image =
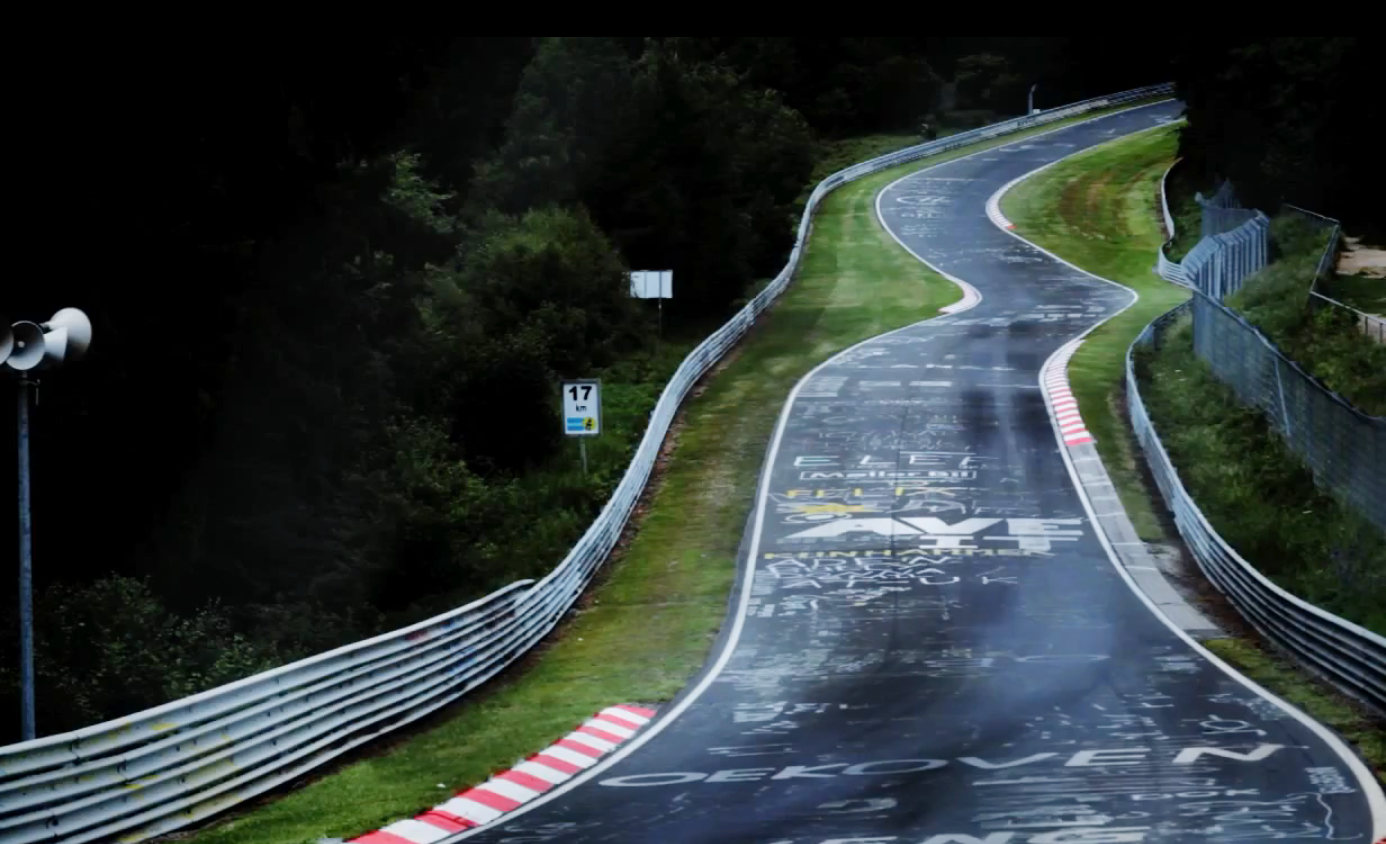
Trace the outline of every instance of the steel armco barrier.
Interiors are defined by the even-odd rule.
[[[1157,343],[1160,333],[1181,315],[1190,312],[1196,300],[1191,299],[1150,323],[1128,349],[1126,361],[1126,389],[1130,420],[1148,465],[1179,532],[1205,575],[1258,631],[1344,691],[1386,714],[1386,638],[1307,603],[1276,585],[1235,552],[1217,533],[1186,491],[1143,405],[1134,367],[1135,347]]]
[[[733,346],[787,286],[797,270],[816,209],[830,190],[862,176],[963,146],[1102,109],[1173,94],[1169,83],[1093,99],[954,135],[854,165],[825,178],[810,195],[786,266],[765,289],[686,357],[662,392],[638,449],[614,494],[566,558],[541,581],[519,581],[482,599],[429,620],[126,717],[74,731],[0,748],[0,839],[11,844],[42,842],[140,841],[193,824],[301,776],[346,751],[439,709],[481,684],[528,652],[570,609],[618,539],[648,479],[669,426],[688,391]]]
[[[1176,225],[1168,203],[1167,181],[1170,175],[1182,159],[1176,158],[1162,176],[1160,193],[1162,210],[1166,234],[1166,239],[1157,252],[1156,273],[1166,280],[1185,286],[1189,284],[1182,266],[1168,258],[1165,251],[1176,238]]]

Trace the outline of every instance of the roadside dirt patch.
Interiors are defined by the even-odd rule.
[[[1087,207],[1087,199],[1085,195],[1087,184],[1081,177],[1074,177],[1064,185],[1059,195],[1057,213],[1052,216],[1051,220],[1069,221],[1082,219]]]
[[[1361,275],[1373,278],[1386,279],[1386,249],[1363,245],[1360,238],[1344,237],[1344,251],[1340,255],[1337,266],[1337,272],[1346,275]]]
[[[1102,220],[1113,211],[1107,207],[1105,199],[1114,189],[1110,186],[1119,180],[1119,174],[1109,168],[1087,182],[1083,206],[1084,220]],[[1129,234],[1124,217],[1118,210],[1112,220],[1121,230],[1121,234]],[[1109,236],[1095,230],[1098,226],[1084,226],[1089,229],[1086,233],[1104,240]]]

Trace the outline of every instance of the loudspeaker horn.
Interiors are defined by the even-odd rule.
[[[92,334],[92,324],[86,314],[79,309],[68,307],[60,310],[42,327],[50,332],[50,338],[60,330],[65,329],[65,343],[63,351],[59,352],[55,364],[64,360],[75,361],[84,357],[91,342]]]
[[[14,334],[8,318],[0,313],[0,365],[5,362],[13,348],[14,342]]]
[[[5,362],[11,368],[20,371],[33,369],[44,361],[46,345],[44,332],[38,324],[27,321],[14,322],[12,328],[14,346]]]
[[[58,367],[67,359],[72,357],[72,351],[68,329],[59,327],[45,333],[43,339],[44,346],[42,360],[38,368],[46,370]]]

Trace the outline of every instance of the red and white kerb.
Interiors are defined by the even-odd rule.
[[[621,704],[604,709],[558,742],[482,784],[459,792],[449,800],[411,819],[405,819],[349,840],[353,844],[431,844],[458,832],[493,821],[579,773],[632,737],[654,716],[655,710]]]
[[[1095,438],[1091,435],[1081,417],[1076,399],[1069,384],[1067,376],[1067,365],[1079,346],[1074,342],[1056,355],[1042,376],[1043,388],[1051,400],[1055,416],[1065,445],[1071,446],[1094,442]]]

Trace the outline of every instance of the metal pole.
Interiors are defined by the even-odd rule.
[[[1034,83],[1029,90],[1027,108],[1027,115],[1035,113],[1033,104],[1034,100],[1034,94],[1038,83]]]
[[[585,437],[578,437],[584,477],[588,472],[588,465],[587,454],[585,444]]]
[[[22,740],[27,741],[36,738],[31,583],[32,578],[29,447],[29,380],[21,377],[18,382],[18,463],[19,485],[19,607],[21,631],[20,642],[20,654],[22,709]]]

